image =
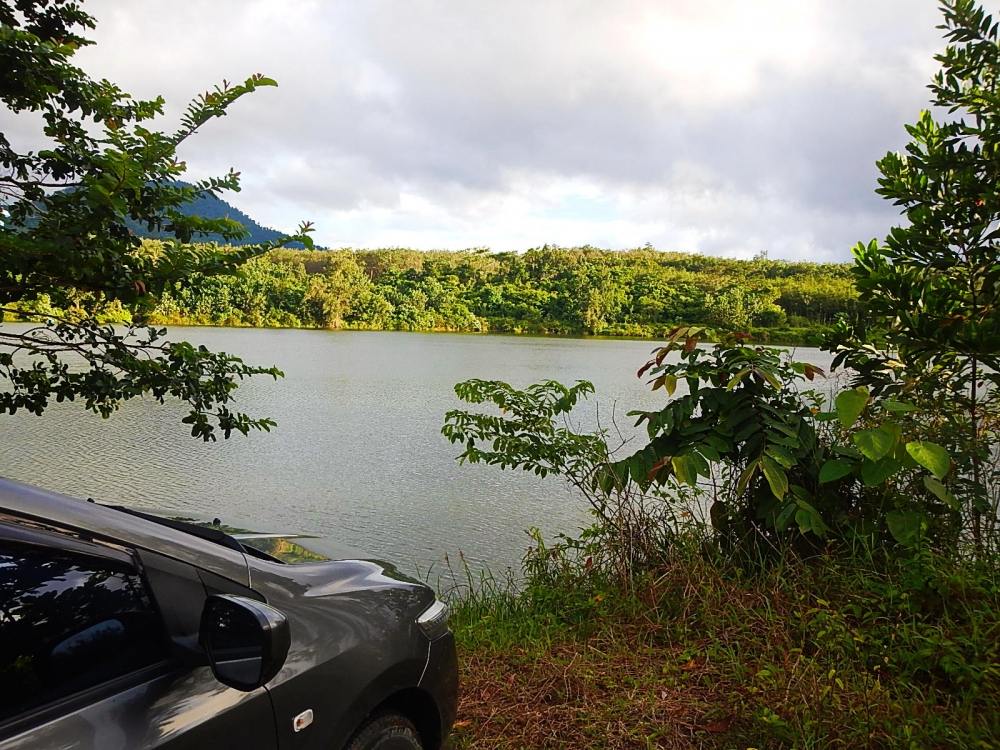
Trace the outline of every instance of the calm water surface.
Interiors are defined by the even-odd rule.
[[[440,571],[445,554],[463,553],[474,566],[514,567],[528,544],[524,529],[538,525],[547,535],[574,531],[587,521],[583,502],[558,481],[482,466],[459,466],[454,457],[461,451],[439,435],[445,411],[460,406],[452,386],[467,378],[501,379],[521,387],[548,377],[568,383],[583,378],[596,383],[596,397],[579,409],[579,425],[592,428],[598,407],[604,422],[616,403],[618,415],[632,408],[650,408],[662,403],[663,393],[652,394],[634,375],[654,345],[653,341],[587,340],[379,332],[174,328],[170,336],[238,354],[250,363],[280,366],[287,376],[279,381],[255,377],[237,390],[239,408],[253,414],[270,416],[279,423],[275,431],[206,444],[192,439],[178,420],[185,410],[175,404],[162,407],[151,401],[133,401],[107,421],[73,404],[54,405],[43,419],[24,414],[0,417],[0,474],[79,496],[200,518],[220,517],[227,523],[256,529],[305,532],[326,536],[363,554],[393,560],[405,571]],[[824,367],[830,358],[817,350],[799,349],[800,357]]]

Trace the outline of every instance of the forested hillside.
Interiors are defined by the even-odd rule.
[[[795,342],[809,339],[851,306],[855,296],[848,265],[797,263],[760,259],[742,261],[643,249],[621,252],[588,248],[564,249],[545,247],[521,253],[491,253],[484,250],[428,252],[400,249],[313,251],[281,250],[250,262],[232,277],[193,277],[164,296],[154,314],[157,323],[311,327],[338,329],[467,331],[576,335],[657,336],[678,323],[697,323],[749,331],[762,340]],[[156,242],[147,245],[155,253]]]
[[[186,203],[179,208],[180,213],[189,216],[196,216],[208,219],[229,218],[241,223],[249,234],[237,243],[242,245],[251,244],[259,244],[279,239],[284,233],[261,225],[244,212],[222,199],[211,195],[204,195]],[[129,218],[124,221],[132,233],[141,237],[162,238],[174,236],[171,232],[150,230],[140,222]],[[223,241],[220,236],[211,235],[201,238],[206,241]]]

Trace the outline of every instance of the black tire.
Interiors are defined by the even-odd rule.
[[[389,713],[380,715],[372,719],[359,730],[348,744],[345,750],[424,750],[419,734],[413,723],[402,715]]]

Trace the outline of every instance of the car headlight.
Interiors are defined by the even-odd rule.
[[[448,630],[448,606],[443,602],[437,600],[418,617],[416,621],[419,627],[431,641],[445,634]]]

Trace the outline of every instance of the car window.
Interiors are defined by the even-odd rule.
[[[125,562],[36,544],[0,539],[0,721],[163,660],[167,653],[162,624],[136,568]]]

